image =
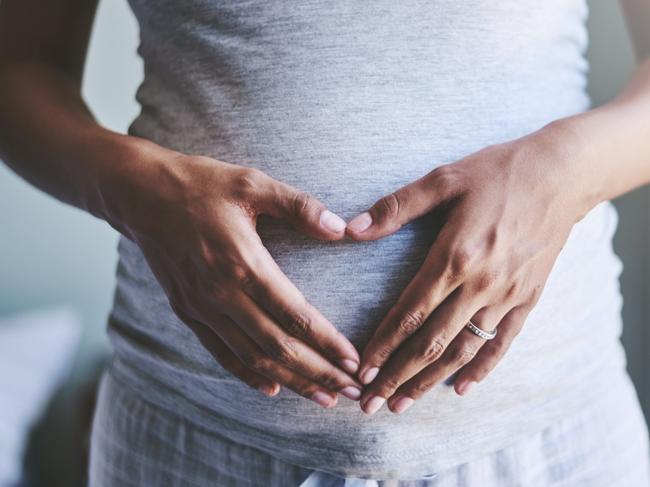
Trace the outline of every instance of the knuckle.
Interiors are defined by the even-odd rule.
[[[234,201],[243,208],[250,210],[252,205],[257,200],[263,180],[263,172],[254,168],[238,168],[230,182],[230,194]]]
[[[316,375],[316,381],[326,388],[332,390],[336,390],[340,384],[338,379],[333,373],[329,372],[322,372]]]
[[[391,396],[402,384],[400,380],[394,377],[386,377],[378,387],[377,394],[382,397],[387,398]]]
[[[425,394],[433,387],[434,383],[428,380],[424,380],[415,384],[412,388],[412,392],[411,397],[418,398]]]
[[[450,262],[450,267],[453,274],[460,275],[464,274],[470,265],[472,260],[472,253],[467,246],[462,245],[456,248],[451,257]]]
[[[268,359],[261,354],[257,353],[249,352],[245,352],[239,356],[243,362],[250,368],[258,373],[262,373],[269,370],[270,366]]]
[[[445,349],[445,347],[441,340],[437,338],[433,338],[423,342],[420,346],[420,348],[418,351],[418,355],[423,362],[428,363],[433,362],[439,359],[442,355]]]
[[[309,335],[312,327],[312,321],[309,316],[301,312],[286,312],[284,322],[286,331],[291,335],[298,338],[304,338]]]
[[[263,178],[263,173],[261,170],[254,168],[241,168],[232,181],[232,187],[237,196],[245,197],[258,191]]]
[[[522,286],[520,282],[521,281],[514,281],[508,285],[505,293],[505,297],[507,301],[509,301],[519,296],[522,290]]]
[[[456,364],[463,365],[469,363],[473,359],[476,354],[476,348],[466,345],[454,345],[449,347],[448,351],[451,362]]]
[[[209,295],[210,299],[218,304],[223,304],[228,302],[230,298],[230,294],[228,288],[222,284],[218,282],[213,282],[208,285],[206,291],[208,295]]]
[[[393,351],[390,347],[384,346],[380,346],[382,347],[377,348],[374,353],[373,355],[377,358],[383,363],[389,359]]]
[[[379,199],[376,204],[376,209],[380,217],[381,218],[392,219],[397,217],[399,213],[400,207],[399,197],[395,193],[391,193]]]
[[[316,199],[307,192],[299,191],[292,196],[292,208],[295,215],[299,217],[305,214],[313,205]]]
[[[384,381],[382,386],[384,390],[391,393],[391,394],[395,391],[402,385],[402,381],[401,381],[397,378],[393,377],[389,377],[384,380]]]
[[[424,313],[420,310],[416,310],[414,311],[406,311],[398,322],[397,327],[398,332],[403,336],[407,337],[411,335],[419,329],[422,325],[424,321]]]
[[[476,280],[475,285],[477,292],[483,292],[488,290],[496,284],[498,280],[498,272],[494,271],[490,271],[488,272],[484,272],[479,275]]]
[[[223,286],[219,285],[215,285],[213,289],[213,294],[212,294],[214,302],[221,306],[221,310],[222,309],[228,308],[228,304],[232,301],[232,295],[230,290]]]
[[[301,383],[293,384],[288,385],[288,387],[301,396],[310,399],[313,394],[319,389],[307,383]]]
[[[236,284],[238,288],[247,291],[249,291],[253,289],[255,285],[255,275],[249,267],[238,263],[234,263],[225,269],[225,270],[230,281]]]
[[[485,241],[485,245],[487,249],[491,250],[495,249],[500,239],[500,235],[501,233],[499,229],[495,225],[488,230]]]
[[[443,194],[456,189],[458,186],[458,179],[457,172],[452,164],[446,164],[431,171],[431,181],[434,186],[443,192]]]
[[[446,263],[445,267],[447,271],[445,273],[449,281],[455,281],[466,275],[473,261],[474,254],[466,244],[460,244],[447,253]]]
[[[219,259],[217,254],[212,247],[201,241],[197,254],[202,265],[211,270],[219,269]],[[190,258],[185,258],[178,266],[183,269],[187,275],[191,277],[194,271],[195,265]]]
[[[296,362],[298,353],[296,344],[294,339],[288,336],[281,337],[283,338],[269,341],[267,352],[273,359],[286,366],[291,366]]]

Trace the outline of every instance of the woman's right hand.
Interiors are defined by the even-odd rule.
[[[140,247],[151,269],[167,295],[171,308],[222,366],[247,384],[272,397],[284,386],[324,407],[335,406],[339,392],[355,401],[361,396],[361,386],[352,376],[358,368],[359,356],[354,346],[314,307],[309,303],[281,270],[265,247],[256,231],[256,216],[263,214],[285,220],[311,237],[323,240],[338,240],[344,238],[345,222],[325,208],[316,198],[272,178],[259,170],[226,163],[205,157],[189,156],[166,152],[168,161],[146,174],[148,191],[130,192],[129,204],[120,221],[121,230]],[[130,191],[122,185],[119,190],[123,196]]]

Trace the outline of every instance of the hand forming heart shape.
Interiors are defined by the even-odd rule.
[[[123,196],[118,199],[130,208],[119,221],[120,231],[137,243],[168,298],[173,310],[224,367],[247,384],[275,396],[282,385],[326,407],[335,406],[338,392],[360,403],[365,413],[375,413],[387,399],[391,411],[402,412],[433,386],[462,368],[455,382],[456,391],[463,395],[498,363],[538,299],[555,260],[576,221],[591,208],[585,191],[575,191],[580,184],[569,169],[571,161],[563,149],[564,137],[551,127],[511,142],[492,146],[454,163],[442,166],[387,196],[347,224],[315,198],[258,171],[204,157],[164,153],[147,161],[166,161],[154,173],[160,175],[157,191],[135,192],[135,202]],[[348,238],[360,241],[380,239],[435,209],[445,210],[446,220],[418,272],[379,325],[360,358],[354,346],[293,286],[266,249],[255,229],[258,214],[289,221],[307,236],[330,241]],[[490,341],[463,331],[469,320],[484,330],[499,329],[496,338]],[[159,219],[151,221],[153,207]]]
[[[584,195],[590,192],[577,190],[583,182],[570,177],[572,160],[566,150],[565,135],[553,125],[541,131],[511,142],[489,147],[452,164],[439,167],[418,180],[382,198],[369,209],[349,222],[346,233],[355,240],[374,240],[390,235],[409,222],[437,208],[444,209],[446,220],[420,270],[379,325],[363,352],[359,376],[365,387],[360,403],[365,413],[374,414],[386,400],[392,412],[403,412],[428,390],[462,368],[455,381],[455,390],[461,395],[468,392],[473,383],[480,381],[494,368],[524,324],[525,319],[539,298],[552,267],[573,226],[593,206]],[[497,338],[489,341],[465,330],[469,320],[484,330],[498,330]]]

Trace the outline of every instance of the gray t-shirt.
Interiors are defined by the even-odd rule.
[[[346,220],[370,206],[376,199],[437,167],[488,145],[524,135],[557,118],[583,111],[590,104],[585,92],[586,7],[583,0],[429,0],[326,1],[129,0],[141,26],[140,52],[145,64],[145,79],[136,95],[143,108],[129,132],[177,150],[259,168],[274,177],[315,195]],[[467,461],[560,420],[606,391],[608,374],[625,366],[618,338],[621,330],[618,276],[622,266],[610,248],[617,217],[610,203],[601,204],[576,225],[551,274],[544,293],[523,330],[496,370],[467,397],[458,397],[449,385],[438,386],[403,415],[395,416],[385,408],[371,418],[364,415],[356,403],[342,398],[337,407],[328,411],[288,391],[269,399],[238,381],[217,364],[173,313],[137,246],[122,237],[110,331],[116,354],[111,373],[154,403],[179,413],[200,426],[294,463],[350,477],[411,478]],[[384,240],[366,243],[313,241],[277,222],[267,221],[258,227],[264,243],[291,280],[361,350],[376,325],[417,270],[433,239],[430,219],[424,217]]]

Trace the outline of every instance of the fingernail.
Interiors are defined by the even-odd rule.
[[[333,400],[331,396],[321,391],[316,391],[311,397],[312,400],[321,406],[327,408],[333,405]]]
[[[347,372],[351,374],[355,374],[358,370],[360,364],[350,359],[344,359],[340,361],[341,367]]]
[[[366,414],[371,415],[377,412],[385,402],[385,399],[379,396],[373,396],[364,404],[364,410]]]
[[[459,385],[458,390],[459,394],[461,395],[465,395],[470,392],[470,391],[474,386],[477,383],[473,381],[466,381]]]
[[[267,385],[263,385],[258,388],[261,392],[270,397],[272,397],[278,394],[279,392],[279,388],[276,383],[276,385],[271,386]]]
[[[359,233],[364,231],[371,225],[372,221],[372,217],[368,212],[364,212],[356,217],[347,224],[348,228],[355,232]]]
[[[328,230],[337,233],[344,231],[346,227],[345,221],[335,214],[328,210],[324,210],[320,216],[320,224]]]
[[[358,400],[361,396],[361,391],[359,388],[352,386],[348,386],[341,390],[340,389],[340,393],[352,400]]]
[[[397,400],[393,405],[392,410],[398,414],[402,413],[412,406],[415,402],[412,398],[404,396]]]
[[[374,380],[377,375],[379,371],[379,367],[371,367],[364,371],[360,377],[360,381],[364,384],[368,384]]]

